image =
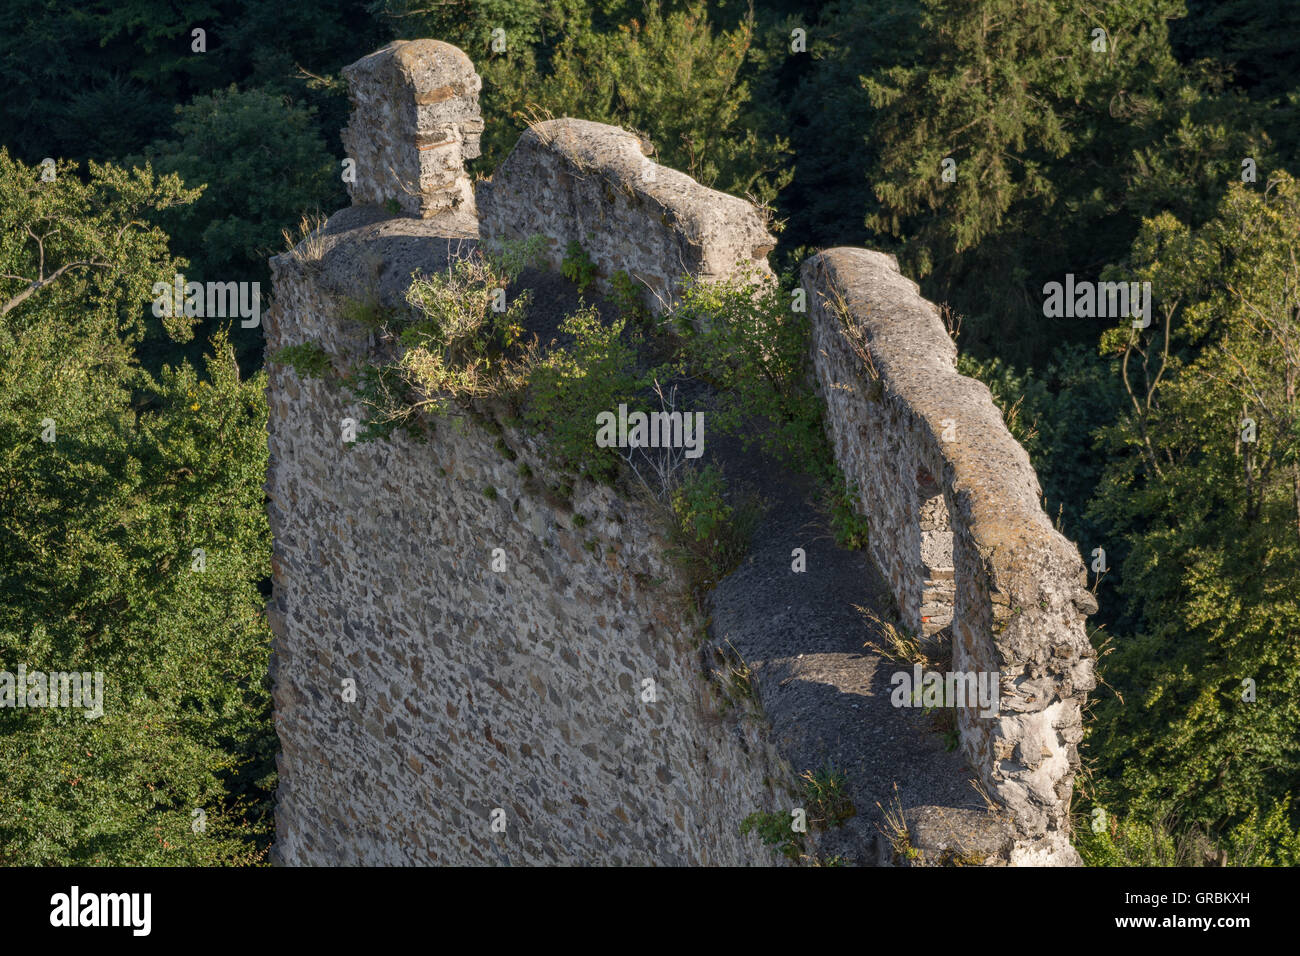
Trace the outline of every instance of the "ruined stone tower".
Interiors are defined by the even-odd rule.
[[[540,440],[509,428],[494,433],[466,419],[420,444],[398,433],[384,442],[352,443],[344,436],[364,413],[341,388],[268,362],[274,595],[270,603],[279,758],[276,860],[289,865],[404,863],[763,864],[785,861],[740,824],[758,810],[790,815],[820,739],[893,747],[895,763],[960,774],[961,801],[941,804],[914,785],[901,808],[920,862],[1071,864],[1069,805],[1094,657],[1083,623],[1094,607],[1077,549],[1056,532],[1039,505],[1038,480],[984,386],[955,372],[955,350],[935,309],[887,256],[861,249],[830,249],[803,264],[814,364],[835,454],[872,529],[870,551],[849,568],[877,578],[913,631],[951,636],[954,668],[999,674],[1002,705],[992,717],[961,713],[956,754],[918,737],[914,761],[863,715],[888,713],[888,670],[860,654],[858,637],[833,655],[862,680],[834,688],[812,669],[824,647],[800,646],[792,628],[782,659],[746,642],[743,600],[720,605],[708,636],[666,598],[676,574],[653,514],[607,487],[579,482],[568,499],[542,492],[557,481]],[[350,208],[337,212],[310,242],[272,260],[276,302],[265,323],[269,356],[288,344],[318,344],[336,370],[354,369],[375,347],[368,328],[343,316],[361,299],[399,306],[414,271],[433,272],[480,243],[542,234],[552,267],[576,239],[595,262],[598,288],[626,272],[654,312],[672,305],[683,273],[714,281],[744,272],[762,281],[774,242],[758,209],[653,162],[634,133],[567,118],[534,125],[476,193],[463,162],[478,155],[480,81],[463,52],[433,39],[394,43],[346,68],[354,111],[342,139],[357,172]],[[700,663],[725,638],[751,654],[753,706],[727,703]],[[900,862],[863,807],[832,849],[857,863]],[[794,592],[773,614],[811,614]],[[998,806],[989,813],[964,778],[974,779]]]
[[[483,129],[478,103],[481,81],[468,57],[457,48],[441,41],[427,40],[397,41],[343,69],[352,102],[351,120],[341,135],[347,156],[356,161],[357,177],[347,185],[353,203],[381,205],[394,200],[405,215],[430,218],[456,212],[468,221],[474,218],[474,193],[463,163],[479,155],[479,139]]]

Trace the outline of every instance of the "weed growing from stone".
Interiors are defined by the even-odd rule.
[[[791,816],[778,812],[766,812],[758,811],[745,816],[740,825],[740,831],[743,836],[755,831],[763,844],[774,848],[787,858],[796,861],[801,857],[803,848],[803,835],[791,829]]]
[[[807,770],[800,778],[803,782],[803,792],[809,823],[823,829],[841,826],[847,820],[856,814],[856,809],[847,792],[847,776],[828,763],[817,771]]]
[[[330,357],[323,347],[314,342],[305,342],[280,348],[271,358],[272,362],[289,365],[303,378],[323,378],[332,368]]]
[[[671,494],[666,517],[669,528],[670,555],[684,573],[694,594],[701,596],[738,565],[744,556],[761,513],[757,500],[746,499],[733,506],[724,497],[726,484],[722,471],[714,464],[703,468],[688,471]]]
[[[302,214],[296,235],[287,228],[281,231],[288,248],[287,253],[294,261],[307,270],[317,270],[323,258],[326,244],[323,233],[326,218],[318,214],[312,215]]]
[[[737,706],[744,701],[757,708],[759,703],[753,670],[728,639],[725,649],[717,646],[713,650],[713,656],[722,669],[713,669],[711,677],[715,679],[722,691],[727,706]]]
[[[808,770],[801,776],[802,786],[801,794],[808,824],[822,830],[840,826],[857,812],[847,793],[847,777],[828,764],[816,772]],[[843,857],[832,857],[822,860],[805,854],[805,833],[792,829],[792,815],[777,812],[756,811],[746,816],[739,825],[742,836],[755,831],[765,845],[773,847],[793,861],[806,860],[811,865],[846,865]]]
[[[897,790],[897,784],[894,783],[894,798],[889,807],[884,807],[878,801],[876,805],[882,814],[883,824],[877,826],[891,847],[896,861],[900,859],[910,861],[917,859],[921,852],[912,846],[910,832]]]
[[[869,647],[887,660],[908,666],[921,665],[924,670],[935,669],[936,661],[932,660],[926,652],[925,646],[918,636],[886,619],[871,608],[855,605],[855,609],[861,613],[868,623],[879,635],[879,639],[866,641],[864,645]]]
[[[597,271],[596,266],[580,243],[575,239],[568,243],[561,265],[561,273],[576,285],[580,293],[585,293],[595,280]]]
[[[870,640],[863,643],[887,660],[910,667],[919,665],[923,670],[945,672],[951,667],[951,647],[949,643],[924,640],[912,632],[889,621],[870,608],[853,605],[879,635],[878,639]],[[955,702],[947,699],[946,686],[944,705],[923,707],[922,714],[930,719],[932,729],[943,736],[946,751],[952,752],[961,744]]]

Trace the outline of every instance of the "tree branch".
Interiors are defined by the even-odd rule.
[[[108,263],[89,261],[77,261],[63,265],[48,277],[33,281],[21,292],[4,303],[0,308],[0,316],[5,315],[42,288],[54,282],[70,269],[79,267],[96,268],[110,268]]]

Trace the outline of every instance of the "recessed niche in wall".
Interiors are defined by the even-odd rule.
[[[948,509],[943,490],[933,474],[922,466],[916,474],[922,581],[920,607],[920,633],[927,638],[947,630],[952,622],[954,601],[953,535],[951,528]]]

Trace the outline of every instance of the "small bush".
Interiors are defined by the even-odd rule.
[[[521,389],[536,355],[536,342],[524,344],[522,320],[531,296],[525,291],[507,302],[505,290],[510,278],[505,272],[526,258],[530,245],[507,251],[507,264],[500,268],[478,251],[451,263],[444,272],[415,276],[405,295],[409,311],[384,306],[376,293],[344,300],[342,315],[373,330],[380,349],[401,352],[395,360],[365,365],[345,380],[368,413],[365,429],[357,438],[366,441],[387,437],[400,427],[419,439],[428,436],[422,411],[448,412],[452,401],[468,412],[474,399],[512,395]],[[484,419],[481,423],[490,428],[494,423]]]
[[[789,291],[774,284],[754,284],[752,276],[741,276],[717,284],[685,279],[680,305],[668,316],[679,334],[683,360],[692,373],[714,384],[720,394],[719,407],[712,416],[716,429],[738,435],[747,446],[755,444],[790,468],[805,472],[822,486],[832,530],[838,547],[862,549],[868,545],[868,523],[856,510],[856,497],[836,463],[824,430],[822,401],[811,387],[810,324],[806,313],[792,311]]]
[[[810,325],[806,314],[791,311],[789,298],[776,284],[754,285],[743,275],[724,282],[710,283],[684,279],[680,305],[668,316],[681,338],[681,348],[690,371],[716,386],[721,401],[713,416],[717,428],[740,435],[747,446],[755,443],[790,467],[811,472],[821,479],[831,457],[824,433],[820,401],[808,386]],[[756,417],[764,427],[756,430],[752,427]]]
[[[671,553],[685,573],[694,592],[699,595],[713,586],[738,565],[745,553],[760,513],[757,501],[747,500],[735,508],[724,499],[726,484],[721,470],[714,464],[687,472],[671,495],[670,505],[672,521],[670,533]]]
[[[856,814],[856,809],[847,792],[847,776],[827,763],[817,771],[808,770],[801,776],[809,823],[824,829],[841,826],[845,821]]]
[[[535,346],[522,344],[522,317],[530,298],[525,291],[502,309],[507,281],[483,256],[477,253],[454,262],[446,271],[427,276],[417,275],[407,291],[408,315],[379,305],[377,299],[354,300],[345,305],[345,315],[374,329],[382,345],[402,347],[400,357],[391,363],[367,366],[359,371],[351,383],[358,398],[369,410],[365,438],[386,437],[398,426],[419,435],[424,429],[419,420],[421,411],[447,412],[452,401],[467,409],[472,399],[510,394],[520,388],[535,357]]]
[[[362,428],[357,435],[358,442],[364,443],[388,438],[399,429],[416,441],[427,441],[431,429],[419,413],[419,406],[410,399],[410,385],[400,368],[392,365],[363,365],[344,381],[357,400],[368,412]]]
[[[839,547],[851,550],[865,549],[869,543],[869,525],[867,519],[858,512],[856,489],[850,486],[837,466],[832,465],[826,487],[826,495],[829,501],[831,527],[836,543]]]
[[[363,297],[350,297],[344,300],[341,309],[342,318],[359,323],[371,329],[380,329],[397,318],[395,311],[384,306],[376,293],[372,292]]]
[[[449,270],[428,276],[417,276],[407,291],[407,302],[419,313],[419,318],[401,331],[400,338],[409,351],[423,351],[436,356],[444,367],[480,366],[489,371],[494,362],[500,367],[508,350],[520,342],[523,334],[522,319],[532,295],[527,291],[515,295],[509,303],[504,302],[508,277],[497,271],[488,260],[479,255],[454,261]]]
[[[561,263],[561,271],[564,276],[576,284],[580,292],[585,292],[594,281],[596,277],[596,266],[589,256],[577,240],[572,240],[567,245],[565,255]]]
[[[525,423],[533,432],[546,434],[557,465],[575,475],[609,483],[618,473],[621,457],[617,448],[599,448],[595,443],[596,417],[601,411],[615,411],[620,403],[631,403],[643,381],[635,370],[635,352],[622,339],[624,325],[621,319],[610,326],[603,326],[595,309],[590,306],[565,319],[559,328],[574,339],[571,345],[548,354],[532,371],[522,416]]]
[[[290,366],[303,378],[323,378],[332,368],[331,358],[321,345],[313,342],[305,342],[280,348],[270,359],[274,362]]]
[[[688,475],[673,495],[672,504],[683,537],[692,542],[702,544],[710,551],[715,550],[733,515],[733,509],[724,500],[725,483],[720,469],[713,464]]]
[[[740,825],[741,835],[747,835],[751,832],[756,832],[764,845],[774,847],[790,860],[799,860],[803,849],[803,834],[797,832],[792,829],[792,817],[780,812],[763,812],[759,811],[750,814],[743,819]]]
[[[642,286],[626,271],[618,270],[610,278],[610,299],[619,311],[620,315],[629,321],[638,323],[644,320],[647,315],[642,296]]]
[[[539,266],[543,262],[548,240],[544,235],[534,234],[522,239],[498,241],[495,247],[484,251],[484,256],[495,271],[513,283],[527,267]]]

